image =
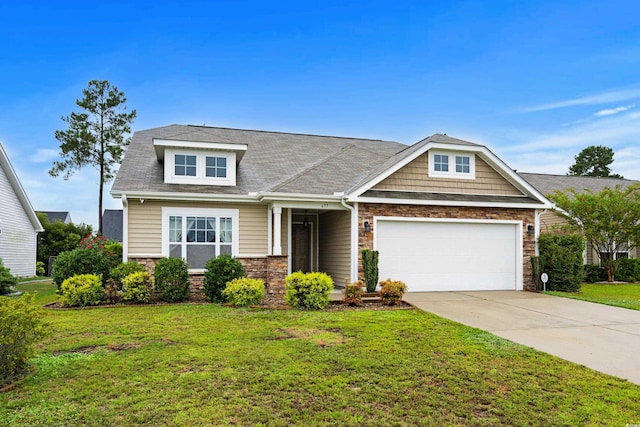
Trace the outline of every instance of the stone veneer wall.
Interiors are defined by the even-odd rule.
[[[372,204],[358,204],[359,225],[368,220],[371,225],[371,232],[365,232],[361,226],[358,231],[358,254],[363,248],[373,249],[373,239],[375,231],[374,216],[387,216],[433,218],[478,219],[501,220],[515,220],[522,221],[523,259],[523,287],[527,290],[536,290],[532,278],[530,258],[535,254],[535,236],[528,233],[526,228],[528,224],[535,224],[535,209],[499,208],[452,207],[444,206],[406,205]],[[362,261],[358,256],[358,276],[363,278]]]
[[[284,293],[285,285],[285,280],[288,270],[288,256],[269,256],[267,257],[245,258],[237,258],[245,268],[247,277],[264,279],[267,289],[267,293],[279,295],[281,299]],[[203,283],[204,277],[204,273],[190,273],[190,288],[191,294],[190,299],[193,301],[206,301]],[[129,258],[129,261],[133,261],[137,262],[145,267],[149,274],[153,275],[155,266],[159,258],[144,257],[146,258]]]

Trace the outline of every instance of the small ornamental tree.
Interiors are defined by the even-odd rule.
[[[619,186],[613,189],[608,187],[597,193],[589,191],[579,192],[573,189],[555,192],[548,196],[556,205],[555,212],[566,219],[569,224],[576,232],[580,232],[591,246],[599,255],[601,263],[607,274],[607,281],[614,281],[616,272],[619,266],[620,259],[615,259],[614,254],[621,252],[630,251],[637,246],[640,241],[640,183],[623,188]]]

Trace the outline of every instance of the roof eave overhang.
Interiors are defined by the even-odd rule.
[[[544,203],[525,203],[503,202],[477,201],[463,201],[441,200],[427,200],[405,199],[388,198],[366,197],[350,197],[346,200],[351,203],[407,204],[416,205],[439,206],[472,207],[508,208],[527,209],[550,209],[553,205]]]
[[[255,202],[260,201],[256,194],[227,194],[221,193],[211,194],[178,192],[160,192],[138,191],[123,191],[113,190],[109,193],[115,198],[137,199],[148,200],[160,200],[183,201],[206,201],[243,202]]]
[[[165,148],[177,148],[203,150],[231,151],[236,152],[236,162],[240,162],[248,148],[248,144],[240,144],[217,142],[204,142],[180,140],[173,140],[153,138],[152,140],[157,159],[161,161],[164,160],[164,156]]]

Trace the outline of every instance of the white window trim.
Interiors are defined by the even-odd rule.
[[[213,217],[228,217],[232,218],[232,256],[237,257],[239,253],[239,209],[220,209],[198,208],[185,208],[163,207],[162,210],[162,253],[163,257],[169,257],[169,248],[170,244],[169,239],[169,216],[180,216],[184,217],[188,216]],[[205,269],[189,269],[190,272],[203,272]],[[187,259],[184,255],[182,259]]]
[[[236,186],[236,153],[230,151],[208,150],[195,150],[179,148],[180,149],[167,148],[164,160],[165,183],[180,184],[212,185],[229,186]],[[227,178],[206,177],[206,157],[219,157],[226,158],[227,162]],[[181,155],[196,156],[196,176],[175,175],[175,155]]]
[[[475,179],[475,153],[452,151],[429,150],[429,169],[428,173],[429,177],[447,178],[454,179]],[[444,155],[448,156],[448,172],[436,171],[434,168],[435,163],[434,159],[435,155]],[[456,157],[465,157],[469,158],[469,173],[456,172]]]

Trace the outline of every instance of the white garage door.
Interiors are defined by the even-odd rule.
[[[499,222],[446,222],[391,220],[378,218],[375,231],[375,245],[379,253],[379,276],[381,280],[388,278],[405,281],[409,291],[452,291],[475,290],[513,290],[522,288],[521,279],[521,252],[518,235],[520,224]]]

